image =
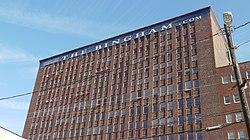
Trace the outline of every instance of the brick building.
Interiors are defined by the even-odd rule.
[[[221,32],[220,27],[210,7],[207,7],[145,27],[85,46],[41,60],[33,93],[23,133],[23,137],[30,139],[125,139],[189,139],[195,139],[199,140],[206,139],[224,139],[233,133],[236,138],[238,134],[246,136],[244,123],[232,123],[236,121],[232,112],[238,109],[236,113],[240,112],[240,106],[238,102],[234,104],[232,99],[237,99],[235,88],[233,93],[227,89],[234,84],[222,84],[222,76],[233,74],[229,64],[227,44]],[[213,131],[205,131],[205,128],[223,123],[230,124],[230,120],[232,125]],[[240,65],[245,67],[244,72],[250,71],[249,63]],[[234,125],[240,130],[233,129]],[[231,113],[231,119],[227,115]],[[227,104],[224,104],[224,97]]]

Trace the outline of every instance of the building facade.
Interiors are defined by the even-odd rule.
[[[238,132],[246,134],[243,123],[237,123],[242,130],[237,132],[233,128],[234,123],[228,127],[213,131],[206,131],[206,127],[227,123],[223,113],[230,113],[232,104],[223,104],[223,99],[227,100],[226,88],[230,84],[222,84],[221,78],[224,74],[224,69],[230,70],[229,64],[227,44],[217,21],[210,7],[206,7],[195,11],[129,32],[54,56],[41,60],[34,89],[23,133],[23,137],[30,139],[84,139],[88,140],[101,139],[167,139],[171,140],[178,139],[182,140],[224,139],[233,133],[236,138]],[[233,96],[230,92],[230,102],[233,102]],[[238,103],[235,108],[240,112]]]

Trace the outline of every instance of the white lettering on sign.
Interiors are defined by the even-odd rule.
[[[200,16],[193,16],[193,18],[190,14],[185,20],[185,17],[182,17],[180,21],[177,17],[177,19],[173,19],[171,23],[171,21],[164,21],[166,22],[156,24],[149,27],[140,29],[141,30],[131,32],[115,37],[90,45],[83,48],[77,49],[75,51],[71,51],[71,53],[65,53],[61,55],[56,56],[46,59],[40,61],[40,66],[44,67],[45,66],[56,62],[65,60],[69,58],[77,57],[78,55],[82,55],[93,51],[108,47],[114,45],[119,44],[124,42],[129,41],[133,39],[142,37],[146,35],[151,35],[149,34],[155,33],[161,31],[167,30],[172,28],[172,27],[197,21],[198,20],[202,19],[202,14],[198,15]],[[209,15],[209,13],[207,10],[206,13],[204,11],[203,15]]]

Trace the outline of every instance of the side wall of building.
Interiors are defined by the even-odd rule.
[[[201,108],[203,124],[202,125],[203,130],[208,126],[212,126],[218,123],[219,120],[217,120],[212,116],[217,115],[221,112],[220,111],[218,107],[218,100],[219,102],[218,95],[218,87],[216,86],[219,82],[217,77],[216,76],[216,66],[215,68],[216,63],[215,54],[214,43],[213,38],[209,37],[213,34],[212,29],[213,23],[212,25],[212,20],[211,16],[207,18],[196,22],[197,44],[198,59],[199,75],[199,86],[201,102]],[[223,139],[220,132],[219,131],[213,132],[209,132],[203,131],[203,136],[204,138],[208,139],[219,140]]]
[[[220,67],[225,66],[229,64],[229,60],[230,60],[228,56],[229,52],[228,50],[228,46],[226,41],[222,30],[212,10],[211,11],[211,21],[212,29],[213,43],[214,53],[215,61],[215,65],[216,67]]]
[[[30,129],[31,127],[33,115],[35,111],[35,107],[37,106],[35,106],[39,92],[41,83],[40,84],[43,74],[43,69],[39,68],[37,76],[36,81],[33,92],[35,92],[32,95],[31,101],[28,112],[26,119],[26,120],[22,136],[25,138],[28,138],[29,132],[32,129]]]

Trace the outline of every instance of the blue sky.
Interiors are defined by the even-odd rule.
[[[215,2],[210,0],[194,1],[195,0],[181,1],[176,1],[156,0],[152,1],[140,0],[76,0],[72,1],[62,0],[45,0],[41,1],[27,0],[2,0],[0,4],[0,97],[2,97],[29,92],[33,90],[40,58],[44,58],[101,40],[119,34],[173,17],[207,6],[211,6],[221,26],[223,22],[222,17],[222,13],[229,10],[233,12],[234,16],[234,26],[237,26],[250,20],[249,9],[250,1],[245,0],[232,2],[224,0]],[[0,101],[0,125],[21,135],[23,128],[31,96],[26,96],[9,100]],[[250,24],[234,32],[233,37],[236,46],[239,44],[250,39]],[[250,61],[250,44],[246,44],[237,50],[237,55],[239,62]]]

